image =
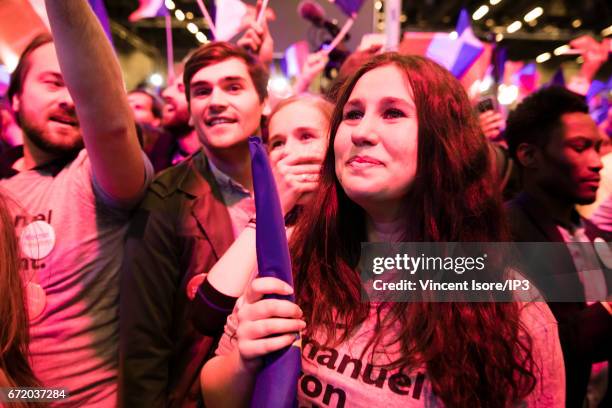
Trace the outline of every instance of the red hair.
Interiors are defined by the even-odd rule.
[[[403,204],[410,219],[403,240],[418,242],[500,242],[509,239],[502,204],[491,174],[488,149],[466,94],[459,82],[447,71],[432,61],[421,57],[388,53],[375,57],[359,69],[341,88],[331,122],[330,145],[323,164],[319,191],[299,220],[291,240],[297,299],[308,325],[306,336],[325,332],[327,346],[347,340],[369,314],[370,304],[361,301],[361,280],[356,270],[360,255],[360,243],[366,241],[365,212],[346,195],[335,174],[334,138],[342,119],[342,111],[356,83],[368,71],[390,64],[397,66],[405,75],[413,91],[419,125],[417,168],[416,178]],[[377,346],[385,329],[399,322],[401,328],[397,338],[401,348],[401,357],[391,365],[407,370],[425,365],[435,393],[448,407],[503,407],[519,401],[535,388],[534,365],[531,350],[531,339],[520,324],[518,305],[511,303],[431,303],[381,303],[377,309],[376,334],[369,345]]]
[[[0,329],[0,369],[6,376],[10,384],[2,386],[18,386],[35,387],[39,384],[33,373],[28,361],[29,329],[29,321],[25,304],[24,289],[19,270],[19,255],[12,219],[3,196],[0,193],[0,294],[0,315],[3,319]],[[26,406],[39,406],[33,403]]]

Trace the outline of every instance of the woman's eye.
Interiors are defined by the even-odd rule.
[[[392,119],[404,117],[406,116],[404,112],[402,110],[394,108],[390,108],[384,111],[383,117],[388,119]]]
[[[300,136],[300,140],[306,140],[315,139],[316,137],[314,134],[306,132],[307,133],[302,133]]]
[[[54,88],[52,89],[59,88],[62,86],[62,85],[63,84],[58,81],[50,80],[45,82],[47,84],[49,88]]]
[[[275,140],[271,142],[270,143],[270,150],[274,150],[275,149],[283,146],[284,145],[284,141],[282,140]]]
[[[361,111],[357,110],[352,110],[345,112],[343,118],[345,120],[354,120],[359,119],[363,117],[363,113]]]

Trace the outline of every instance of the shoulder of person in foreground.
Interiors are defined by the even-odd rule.
[[[525,401],[529,407],[565,407],[565,369],[562,351],[559,338],[557,322],[545,301],[537,300],[529,302],[520,302],[520,322],[531,338],[532,354],[534,362],[533,373],[536,379],[535,389],[527,396]]]

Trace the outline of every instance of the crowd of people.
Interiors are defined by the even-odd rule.
[[[559,86],[544,87],[525,98],[506,118],[490,109],[480,113],[452,73],[425,57],[373,49],[351,55],[327,94],[305,92],[326,63],[326,53],[313,53],[295,87],[295,95],[277,102],[268,93],[268,67],[273,42],[265,24],[253,23],[236,43],[211,41],[190,53],[180,72],[159,95],[143,88],[125,92],[119,62],[86,0],[45,1],[52,33],[36,36],[22,54],[0,109],[2,144],[0,176],[0,387],[65,388],[68,397],[51,403],[59,406],[126,407],[247,407],[265,356],[294,344],[301,334],[302,369],[296,386],[299,406],[370,407],[606,407],[612,404],[608,373],[612,350],[612,262],[587,243],[612,241],[612,196],[602,198],[586,219],[576,209],[595,202],[604,167],[602,147],[612,135],[612,114],[598,127],[583,96]],[[379,302],[363,300],[359,265],[362,243],[433,242],[513,242],[567,243],[560,259],[541,259],[534,269],[521,271],[540,290],[535,302]],[[295,286],[278,279],[257,276],[255,200],[248,138],[258,134],[266,145],[286,226]],[[558,302],[543,282],[555,282],[573,301]],[[16,406],[41,406],[42,402],[21,400]],[[267,295],[295,295],[295,302]]]

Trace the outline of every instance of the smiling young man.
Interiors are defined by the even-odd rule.
[[[122,244],[132,209],[142,197],[153,173],[138,144],[135,124],[127,101],[119,65],[112,48],[86,0],[65,1],[47,0],[46,7],[55,41],[48,35],[39,36],[26,48],[12,76],[9,91],[10,102],[24,133],[23,156],[2,170],[0,186],[13,200],[16,232],[20,240],[22,275],[27,291],[29,319],[31,364],[42,386],[49,388],[66,388],[70,398],[61,402],[62,406],[114,407],[117,397],[118,300],[119,285],[118,278],[123,248]]]
[[[597,237],[610,242],[612,235],[599,230],[593,223],[580,217],[574,208],[576,204],[588,204],[594,202],[599,182],[599,172],[602,167],[599,151],[602,138],[582,96],[560,87],[550,87],[539,91],[528,97],[509,115],[506,132],[509,150],[521,170],[523,190],[519,196],[508,203],[510,225],[514,239],[523,242],[591,243]],[[611,270],[598,259],[597,251],[586,245],[569,245],[567,250],[557,251],[554,259],[544,256],[537,257],[538,264],[525,271],[548,299],[564,297],[580,300],[593,300],[596,294],[602,302],[547,302],[559,323],[559,332],[566,370],[566,406],[571,407],[583,406],[592,364],[610,360],[610,343],[612,336],[612,307],[605,300],[612,288]]]
[[[226,315],[231,312],[235,299],[215,292],[205,280],[205,275],[221,256],[254,215],[248,137],[257,133],[265,100],[268,75],[264,65],[242,49],[227,43],[216,42],[201,47],[187,60],[183,77],[190,115],[189,123],[195,128],[203,149],[185,161],[161,174],[153,183],[128,232],[121,290],[120,404],[127,406],[197,406],[201,401],[199,386],[199,370],[211,353],[213,344],[221,333]],[[204,303],[210,296],[224,310],[216,317]],[[201,334],[202,322],[207,335]]]

